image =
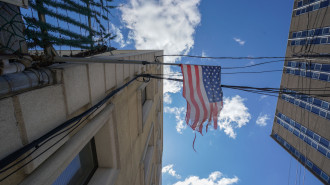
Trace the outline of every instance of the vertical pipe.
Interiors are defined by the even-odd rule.
[[[92,41],[93,38],[93,32],[91,31],[92,29],[91,16],[90,1],[91,0],[87,0],[86,2],[88,10],[88,24],[90,29],[89,33],[91,34],[89,36]],[[93,43],[91,43],[91,48],[93,48]]]
[[[47,30],[41,27],[40,27],[42,34],[42,39],[44,51],[46,55],[51,55],[52,53],[52,47],[48,38],[48,34]],[[46,21],[45,14],[42,14],[39,10],[38,12],[38,17],[41,22],[46,23]],[[36,0],[36,5],[40,7],[44,8],[43,4],[43,0]]]

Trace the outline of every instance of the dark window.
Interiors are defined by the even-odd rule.
[[[295,126],[299,131],[301,127],[302,126],[298,123],[296,123]]]
[[[299,132],[295,130],[293,131],[294,135],[297,135],[295,136],[299,137]]]
[[[329,108],[329,104],[327,102],[323,101],[321,107],[325,109],[328,109]]]
[[[305,108],[306,104],[302,102],[301,101],[299,105],[301,108]]]
[[[321,8],[327,7],[329,4],[329,0],[321,2],[320,7]]]
[[[313,10],[313,6],[309,6],[306,8],[306,12],[314,11]]]
[[[320,135],[319,137],[318,135],[314,133],[313,138],[317,141],[321,140],[320,139]]]
[[[325,112],[321,110],[320,111],[320,116],[325,118],[326,116],[326,112]]]
[[[306,72],[306,77],[309,77],[310,78],[312,73],[310,72]]]
[[[327,152],[325,148],[324,150],[324,148],[319,146],[318,149],[319,152],[326,156]]]
[[[317,144],[315,142],[311,142],[312,147],[316,149],[317,149]]]
[[[302,1],[299,1],[297,7],[301,7],[302,5]]]
[[[304,164],[306,162],[306,158],[302,155],[300,155],[300,161]]]
[[[307,129],[306,133],[309,137],[313,137],[313,132],[311,130]]]
[[[74,185],[78,185],[85,184],[89,181],[96,170],[97,168],[97,161],[95,148],[94,139],[92,139],[79,153],[71,162],[58,178],[56,180],[53,184],[54,185],[68,185],[66,184]]]
[[[308,96],[306,95],[302,95],[301,98],[302,100],[307,101],[308,100]]]
[[[307,31],[303,31],[301,35],[301,37],[306,37],[307,35]]]
[[[328,79],[328,75],[321,73],[319,79],[325,81],[329,80]]]
[[[301,10],[301,14],[305,13],[307,10],[306,9],[308,8],[304,8],[302,9]]]
[[[297,32],[297,37],[300,38],[302,34],[301,30],[300,32]]]
[[[311,112],[312,112],[318,115],[320,110],[318,108],[314,107],[313,106]]]
[[[323,29],[321,28],[317,29],[315,29],[315,31],[314,35],[318,35],[316,36],[321,35],[322,35],[322,33]]]
[[[313,6],[313,10],[318,10],[320,8],[320,4],[318,3]]]
[[[300,15],[300,10],[297,10],[296,12],[296,16]]]
[[[321,110],[320,111],[320,116],[321,116],[325,118],[327,114],[327,113]]]
[[[314,172],[318,175],[322,174],[321,173],[321,170],[315,165],[314,164],[312,168]]]
[[[292,34],[292,38],[296,38],[297,35],[296,32],[293,32]]]
[[[300,40],[300,45],[305,45],[306,43],[306,39],[302,39],[304,40]]]
[[[328,37],[328,43],[330,43],[330,37]]]
[[[293,104],[294,104],[294,99],[293,98],[289,98],[289,102]]]
[[[320,38],[317,38],[313,39],[313,44],[320,44],[321,39]]]
[[[314,103],[312,104],[319,106],[321,106],[322,102],[323,101],[316,98],[314,98]]]
[[[322,71],[329,72],[330,70],[330,65],[328,64],[323,64],[321,70]]]
[[[147,95],[146,97],[146,87],[142,89],[141,96],[141,101],[142,105],[145,103]]]
[[[323,44],[327,43],[327,38],[321,38],[321,39],[320,43]]]
[[[315,31],[316,30],[308,30],[308,36],[313,36]]]
[[[295,45],[295,40],[292,40],[291,43],[291,45]]]
[[[311,145],[311,140],[307,137],[306,136],[304,140],[307,144]]]
[[[328,35],[330,32],[330,28],[329,27],[327,28],[323,28],[323,35]]]
[[[329,141],[328,141],[322,137],[320,139],[320,143],[324,146],[329,147]]]

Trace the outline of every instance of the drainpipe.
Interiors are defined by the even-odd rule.
[[[54,83],[54,78],[52,72],[48,69],[44,68],[36,70],[32,69],[26,70],[22,72],[17,73],[13,73],[0,76],[0,98],[2,98],[8,94],[21,92],[25,90],[28,90],[35,87],[39,87],[47,85],[50,85]]]
[[[16,62],[9,63],[9,60],[7,59],[3,60],[1,60],[0,65],[0,75],[8,74],[13,73],[21,72],[24,71],[25,67],[22,63]]]

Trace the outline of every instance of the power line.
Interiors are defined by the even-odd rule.
[[[239,90],[258,94],[262,93],[266,95],[276,96],[277,98],[277,94],[288,94],[301,95],[305,95],[304,93],[290,92],[285,91],[285,89],[278,88],[260,87],[241,86],[227,85],[221,85],[221,87],[231,89]],[[183,82],[183,79],[173,78],[169,78],[160,76],[156,76],[148,74],[146,74],[142,77],[149,78],[162,79],[166,80],[170,80],[174,81]],[[316,88],[310,89],[312,88],[305,89],[297,88],[293,88],[290,90],[299,91],[303,91],[301,92],[308,91],[323,92],[325,91],[324,88]],[[311,95],[322,97],[330,97],[330,88],[329,90],[329,94],[316,94],[318,93],[312,94],[308,94]]]
[[[155,56],[156,60],[159,57],[186,57],[193,58],[210,59],[219,59],[217,60],[230,59],[240,60],[249,59],[257,60],[264,59],[306,59],[306,57],[299,56],[291,57],[281,57],[275,56],[267,57],[269,56],[257,57],[221,57],[223,56],[215,57],[208,57],[196,55],[181,55],[175,54],[177,55],[163,55]],[[313,55],[314,58],[324,57],[325,56],[317,55]]]

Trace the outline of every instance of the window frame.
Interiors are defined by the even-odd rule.
[[[90,140],[94,137],[95,139],[96,151],[98,163],[98,167],[88,183],[88,185],[96,185],[100,183],[100,181],[107,182],[106,185],[113,185],[118,175],[120,163],[119,156],[118,138],[116,130],[116,120],[114,114],[114,104],[110,104],[106,106],[97,114],[83,127],[64,144],[24,180],[21,184],[32,184],[36,185],[51,184],[55,181],[71,162]],[[102,151],[98,145],[104,146],[104,137],[110,137],[114,139],[110,141],[109,147],[102,147]],[[110,156],[108,160],[104,160],[103,155]],[[103,129],[110,127],[115,129]]]

